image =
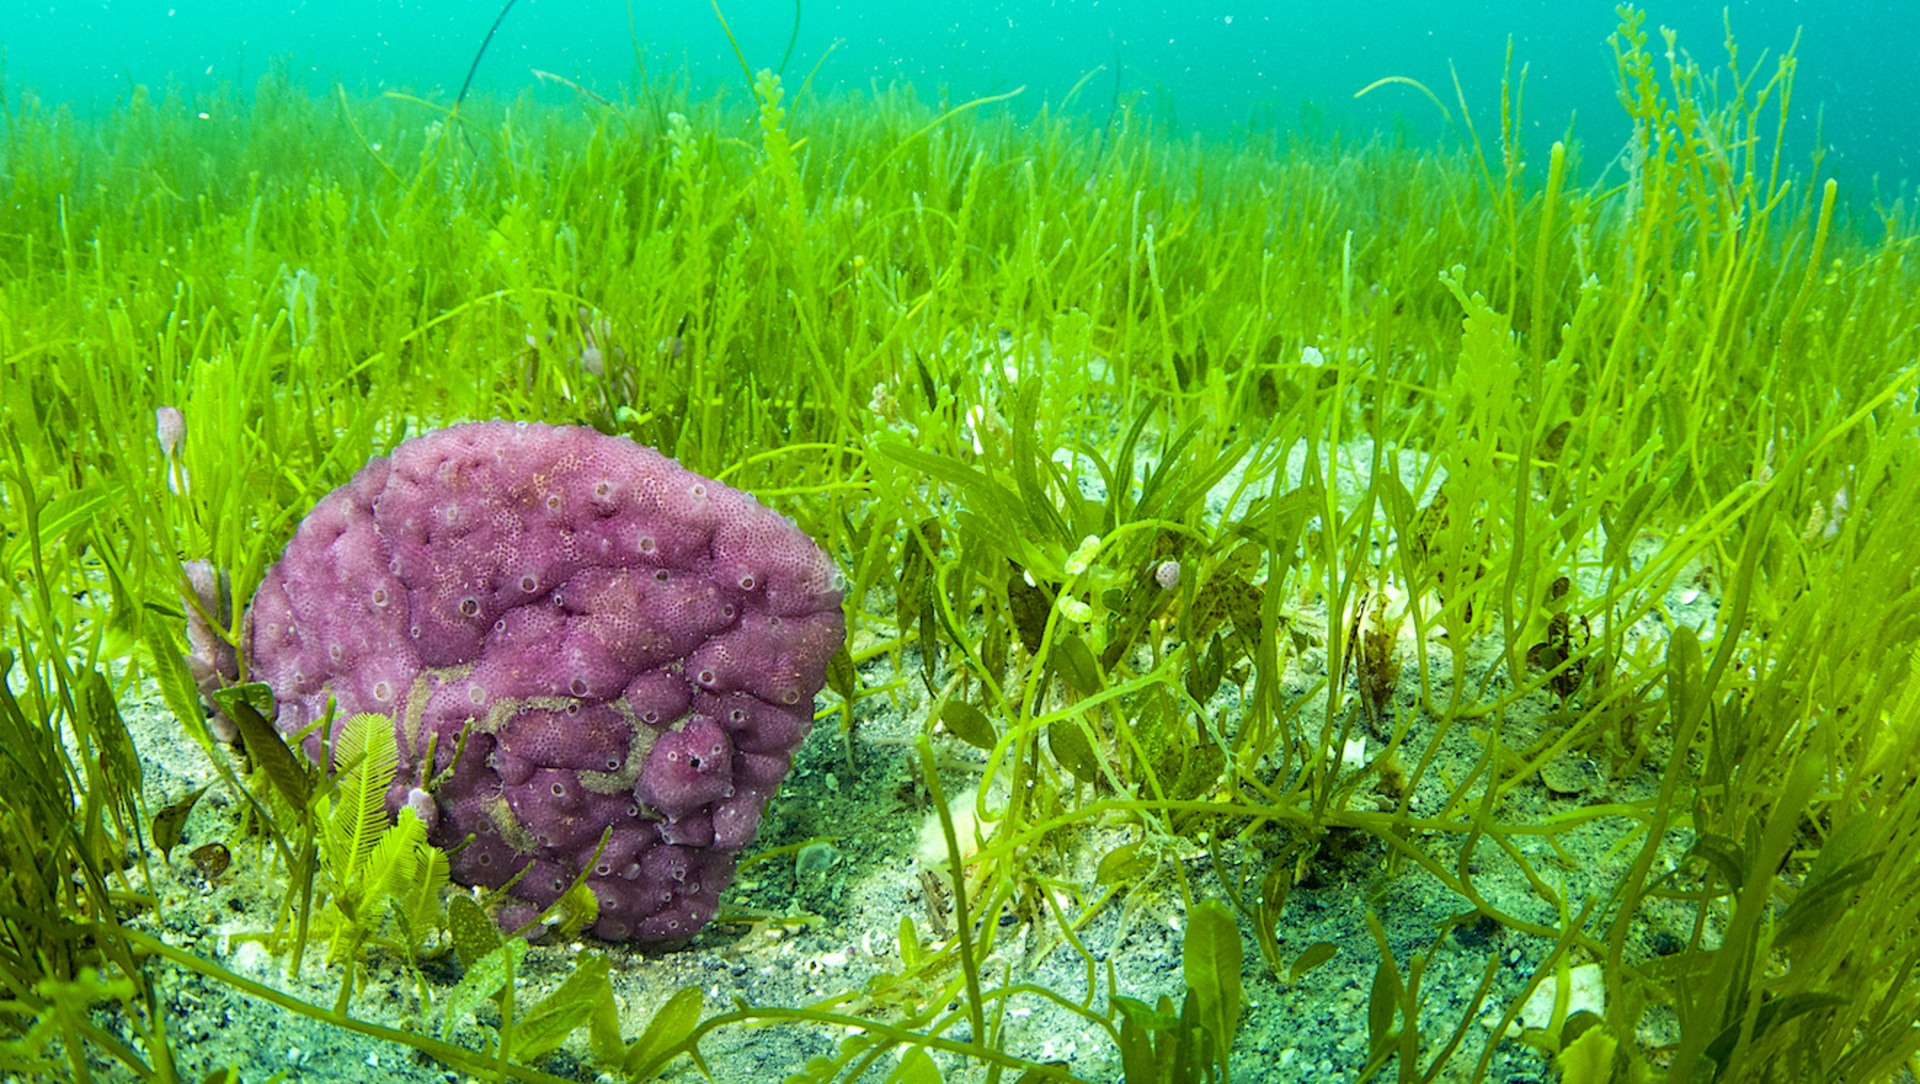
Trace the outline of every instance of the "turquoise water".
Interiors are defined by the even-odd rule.
[[[1026,88],[1009,108],[1067,107],[1104,114],[1119,102],[1179,128],[1226,134],[1255,130],[1362,133],[1403,126],[1417,138],[1449,137],[1435,107],[1407,86],[1391,86],[1357,102],[1353,92],[1386,75],[1422,80],[1453,109],[1452,64],[1484,135],[1496,121],[1501,68],[1510,36],[1516,67],[1527,66],[1524,127],[1534,145],[1561,136],[1572,116],[1593,160],[1611,155],[1625,137],[1614,96],[1608,36],[1619,20],[1607,0],[1501,0],[1479,3],[1106,0],[966,0],[954,2],[731,0],[721,4],[750,66],[775,68],[793,40],[786,76],[795,83],[817,65],[816,88],[830,90],[904,81],[956,100]],[[500,7],[490,0],[0,0],[7,89],[90,110],[110,105],[137,84],[196,92],[230,82],[245,88],[276,60],[321,92],[337,80],[356,90],[394,88],[450,99]],[[1800,33],[1800,82],[1792,104],[1795,146],[1801,157],[1824,145],[1826,169],[1858,191],[1879,175],[1880,192],[1892,193],[1920,167],[1920,96],[1910,75],[1911,55],[1920,38],[1920,4],[1906,0],[1738,0],[1726,9],[1746,61],[1777,55]],[[647,79],[683,72],[698,89],[744,80],[709,0],[521,0],[502,23],[475,84],[495,92],[527,88],[564,102],[573,92],[538,80],[535,70],[554,73],[611,98]],[[1648,25],[1677,28],[1681,43],[1712,70],[1724,60],[1722,3],[1648,4]]]

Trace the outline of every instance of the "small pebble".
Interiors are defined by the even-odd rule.
[[[1177,561],[1169,559],[1161,562],[1154,570],[1154,580],[1162,590],[1172,590],[1179,585],[1181,569]]]

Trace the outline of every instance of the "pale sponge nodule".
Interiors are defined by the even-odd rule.
[[[525,868],[503,922],[523,921],[548,905],[583,871],[600,908],[593,933],[611,940],[680,941],[705,926],[813,718],[813,700],[845,635],[839,573],[827,555],[791,522],[746,494],[695,474],[655,451],[587,428],[495,421],[455,426],[406,441],[318,503],[257,589],[245,637],[254,673],[275,691],[278,727],[289,736],[311,726],[334,700],[337,720],[372,711],[395,719],[401,761],[387,805],[416,807],[442,847],[472,840],[451,859],[455,881],[497,888]],[[321,757],[318,736],[307,736],[307,755]]]
[[[992,834],[992,825],[980,820],[978,799],[979,785],[974,785],[948,801],[948,819],[952,825],[961,865],[969,864]],[[938,809],[925,815],[919,830],[916,848],[916,857],[922,869],[943,871],[950,874],[951,854]]]

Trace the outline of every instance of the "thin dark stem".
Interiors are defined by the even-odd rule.
[[[777,70],[777,74],[784,76],[785,69],[795,47],[801,23],[801,0],[795,0],[795,15],[788,43],[787,43]]]
[[[514,7],[518,0],[507,0],[494,20],[480,46],[473,58],[460,90],[456,98],[455,109],[463,102],[469,91],[478,68],[491,42],[510,10]]]

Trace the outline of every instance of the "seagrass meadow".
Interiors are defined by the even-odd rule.
[[[82,118],[10,89],[0,119],[0,1071],[4,1081],[1265,1081],[1910,1082],[1920,1060],[1920,290],[1913,208],[1842,188],[1787,140],[1793,57],[1698,59],[1625,8],[1612,42],[1627,145],[1523,147],[1520,72],[1503,87],[1378,87],[1446,110],[1446,140],[1181,136],[1124,99],[1103,119],[999,98],[931,102],[899,88],[830,96],[765,71],[712,98],[659,78],[618,101],[311,95],[279,75],[202,101],[138,92],[104,115]],[[652,447],[791,516],[845,573],[847,630],[808,738],[709,928],[678,947],[596,941],[590,893],[571,891],[529,927],[500,929],[495,896],[446,884],[446,859],[385,814],[374,758],[325,776],[264,726],[214,727],[184,656],[189,616],[239,643],[246,602],[314,502],[410,435],[492,417],[584,425]],[[246,676],[215,696],[229,715],[272,714],[272,695]],[[1468,103],[1499,95],[1498,126],[1471,124]],[[189,563],[232,602],[204,608]]]

